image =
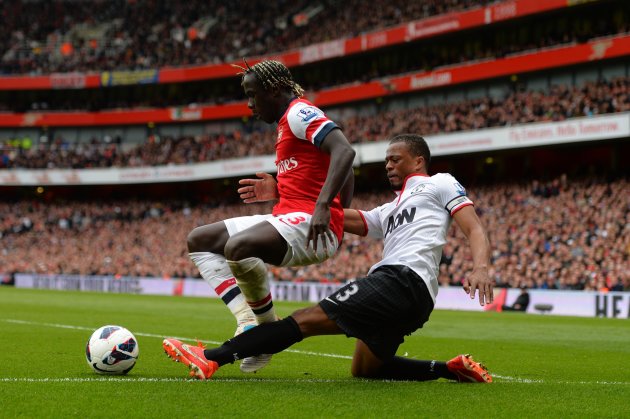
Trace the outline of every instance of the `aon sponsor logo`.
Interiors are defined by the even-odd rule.
[[[298,163],[294,156],[284,160],[277,161],[277,174],[282,174],[298,167]]]
[[[410,223],[414,220],[416,211],[415,207],[410,209],[406,208],[401,212],[395,215],[389,217],[388,222],[387,228],[385,234],[385,238],[392,232],[400,226],[406,223]]]

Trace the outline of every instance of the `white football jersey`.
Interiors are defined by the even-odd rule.
[[[402,189],[395,200],[369,211],[359,211],[365,222],[368,236],[384,240],[383,259],[371,267],[369,274],[381,265],[404,265],[414,270],[426,283],[434,302],[438,292],[437,278],[442,251],[453,216],[458,210],[473,203],[466,195],[465,189],[451,174],[439,173],[432,176],[415,174],[406,178]]]

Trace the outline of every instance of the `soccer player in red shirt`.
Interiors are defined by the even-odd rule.
[[[276,158],[277,202],[271,214],[237,217],[196,228],[188,235],[188,249],[192,260],[198,267],[202,276],[223,300],[237,319],[236,335],[258,324],[276,320],[267,277],[266,263],[278,266],[301,266],[322,262],[334,254],[338,247],[343,233],[343,208],[350,205],[354,183],[352,168],[355,152],[338,126],[319,109],[302,97],[304,91],[293,79],[287,67],[278,61],[266,60],[242,69],[242,87],[248,99],[248,106],[255,116],[269,124],[277,122]],[[257,201],[255,191],[258,184],[271,175],[257,172],[258,179],[244,179],[239,192],[247,203]],[[245,372],[254,372],[268,364],[271,354],[244,359],[240,369]]]

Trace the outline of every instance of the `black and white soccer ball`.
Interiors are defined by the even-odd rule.
[[[123,327],[114,325],[106,325],[96,330],[89,339],[86,346],[86,358],[88,363],[94,371],[100,374],[119,375],[128,373],[134,366],[137,360],[139,353],[138,343],[135,337],[130,331]]]

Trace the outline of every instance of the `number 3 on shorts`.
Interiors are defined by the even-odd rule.
[[[347,300],[353,295],[357,293],[359,288],[357,284],[351,284],[345,291],[341,292],[335,297],[338,301],[343,302]]]

